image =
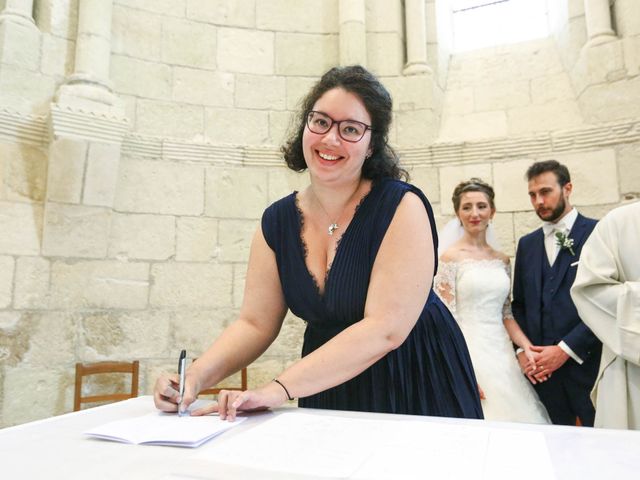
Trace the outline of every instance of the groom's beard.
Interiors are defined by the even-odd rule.
[[[536,209],[536,214],[544,221],[554,223],[561,217],[564,212],[566,207],[566,203],[563,196],[561,196],[559,201],[556,207],[549,212],[542,213],[543,208]]]

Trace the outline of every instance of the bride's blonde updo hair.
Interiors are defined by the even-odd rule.
[[[494,190],[491,185],[476,177],[473,177],[467,181],[460,182],[455,188],[452,196],[452,200],[455,212],[457,213],[460,207],[461,198],[464,193],[471,192],[481,192],[485,194],[489,202],[491,209],[495,210],[494,198],[495,196]]]

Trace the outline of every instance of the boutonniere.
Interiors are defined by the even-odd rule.
[[[556,239],[556,243],[561,249],[565,249],[570,251],[571,255],[575,256],[575,253],[573,249],[574,241],[573,239],[569,237],[564,233],[558,230],[555,234]]]

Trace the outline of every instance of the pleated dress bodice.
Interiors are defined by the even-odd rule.
[[[370,278],[378,250],[400,202],[407,192],[413,192],[421,198],[428,214],[437,249],[437,234],[430,204],[422,192],[414,186],[397,180],[383,179],[373,184],[371,190],[363,199],[339,242],[321,294],[305,262],[306,249],[301,234],[304,219],[296,204],[296,191],[273,204],[263,214],[262,228],[265,239],[275,253],[281,283],[287,305],[292,312],[307,323],[301,356],[309,354],[351,325],[363,319]],[[473,371],[464,339],[454,319],[432,290],[424,298],[425,307],[405,342],[354,378],[338,386],[299,400],[299,405],[305,407],[378,412],[481,418],[482,414]]]

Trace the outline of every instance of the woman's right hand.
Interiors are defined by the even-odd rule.
[[[154,401],[156,408],[164,412],[177,412],[179,407],[181,411],[186,411],[190,405],[194,402],[200,389],[197,381],[195,377],[187,372],[185,376],[184,398],[180,398],[179,391],[179,374],[162,374],[157,380],[154,389]]]

